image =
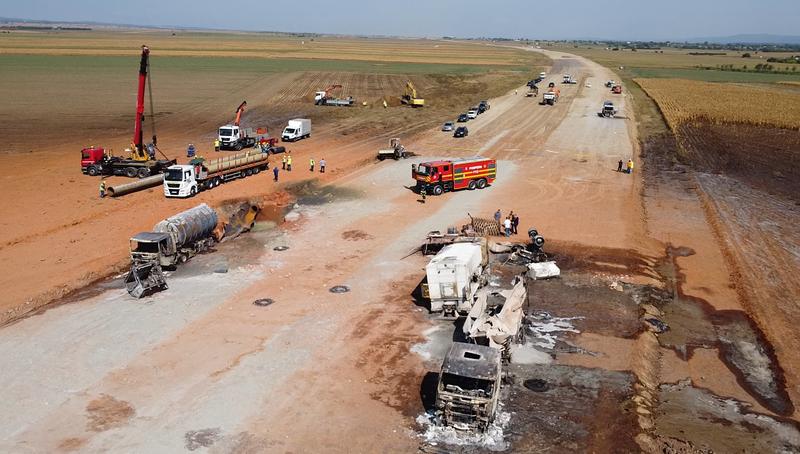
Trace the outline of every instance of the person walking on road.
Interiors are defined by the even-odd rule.
[[[501,220],[502,216],[501,211],[499,208],[494,214],[494,218],[497,223],[499,224]]]
[[[314,173],[315,162],[313,157],[311,157],[309,162],[310,168],[310,172]]]
[[[190,143],[187,149],[187,157],[190,158],[194,157],[196,153],[196,150],[193,144]]]
[[[219,139],[215,139],[214,142],[214,148],[216,152],[219,152],[220,150],[220,143]]]
[[[623,170],[623,162],[621,159],[618,161],[618,165],[617,172],[622,172]]]
[[[513,210],[511,215],[512,229],[512,234],[517,234],[518,232],[519,218],[515,213],[514,215]]]
[[[319,161],[320,173],[325,173],[326,166],[326,162],[324,158],[323,158]]]
[[[278,182],[279,174],[279,169],[276,165],[276,167],[273,167],[274,181],[277,182]]]
[[[282,157],[282,170],[286,170],[287,159],[285,153]]]
[[[292,159],[291,155],[287,155],[286,160],[286,165],[287,163],[286,169],[287,171],[291,171],[292,169]]]
[[[104,198],[106,193],[106,184],[104,179],[101,179],[101,181],[99,185],[99,194],[100,198]]]
[[[634,164],[632,160],[630,158],[627,163],[627,172],[628,174],[632,174],[634,166]]]
[[[512,224],[511,220],[509,216],[507,216],[504,222],[504,226],[505,234],[506,237],[510,237],[511,233]]]
[[[421,203],[426,203],[426,196],[427,192],[425,187],[424,186],[420,188]]]

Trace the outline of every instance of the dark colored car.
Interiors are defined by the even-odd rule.
[[[488,102],[489,101],[483,100],[479,103],[478,108],[478,112],[481,113],[482,113],[490,109],[490,106]]]
[[[465,122],[469,121],[467,114],[462,114],[458,116],[457,122]]]
[[[468,131],[467,127],[463,126],[459,126],[455,131],[453,137],[458,138],[464,137],[468,136]]]

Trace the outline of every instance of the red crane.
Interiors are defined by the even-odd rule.
[[[144,120],[144,97],[145,85],[147,78],[149,63],[149,49],[146,45],[142,45],[142,50],[138,80],[137,103],[136,109],[135,128],[132,143],[135,149],[134,151],[135,157],[140,156],[147,156],[144,151],[142,124]],[[153,138],[154,146],[156,138],[154,134]]]
[[[248,102],[244,101],[243,101],[239,106],[236,111],[236,114],[235,119],[233,125],[238,126],[240,125],[240,120],[243,113]]]

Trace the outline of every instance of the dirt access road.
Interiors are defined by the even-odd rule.
[[[134,301],[112,282],[107,290],[0,329],[1,386],[7,391],[0,412],[0,450],[12,452],[107,451],[166,452],[261,452],[268,451],[409,452],[419,447],[414,418],[423,412],[419,386],[426,371],[423,360],[409,352],[431,325],[423,309],[414,305],[411,293],[423,277],[424,257],[408,256],[429,231],[463,223],[467,212],[488,217],[497,209],[518,212],[524,231],[534,225],[550,242],[606,265],[610,271],[645,284],[655,279],[614,261],[615,257],[635,255],[639,268],[654,267],[665,246],[649,236],[641,194],[641,178],[614,172],[617,160],[635,155],[632,119],[600,119],[594,114],[608,95],[602,83],[614,75],[598,65],[566,54],[551,53],[554,78],[567,71],[579,77],[581,85],[563,86],[559,104],[549,108],[513,92],[492,101],[492,110],[469,123],[470,137],[459,141],[440,131],[427,131],[405,145],[425,157],[484,155],[499,158],[499,180],[487,190],[431,197],[422,205],[408,189],[411,161],[362,164],[381,140],[353,144],[347,162],[359,170],[329,174],[326,187],[312,197],[301,198],[285,224],[221,245],[217,253],[200,257],[169,277],[170,289],[143,301]],[[620,340],[593,337],[595,349],[624,369],[635,352]],[[251,304],[256,298],[273,298],[276,303],[264,308]],[[327,289],[340,284],[351,286],[350,293],[332,294]],[[299,147],[298,163],[313,151]],[[187,205],[217,196],[205,193]],[[290,245],[287,251],[273,251],[275,245]],[[260,194],[251,182],[249,192]]]

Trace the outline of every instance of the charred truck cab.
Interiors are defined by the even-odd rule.
[[[424,188],[428,194],[440,195],[448,191],[463,189],[482,189],[492,184],[496,178],[496,160],[482,157],[474,157],[474,158],[425,162],[412,166],[412,176],[416,184],[415,188],[418,192]]]
[[[472,430],[485,431],[494,419],[498,401],[501,381],[501,351],[491,347],[457,342],[453,344],[444,360],[437,387],[436,410],[443,424],[461,430]]]

